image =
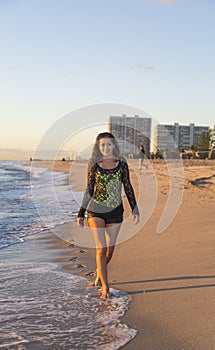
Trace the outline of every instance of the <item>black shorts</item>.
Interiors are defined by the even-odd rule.
[[[119,206],[112,210],[104,212],[96,212],[89,210],[87,210],[87,213],[88,219],[93,217],[97,217],[103,219],[105,222],[105,224],[111,224],[118,223],[122,223],[123,219],[123,215],[124,209],[122,204],[119,205]]]

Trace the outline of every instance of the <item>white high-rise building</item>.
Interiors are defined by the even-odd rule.
[[[154,153],[158,150],[163,151],[170,151],[176,149],[180,149],[189,150],[192,146],[197,147],[199,142],[201,133],[205,132],[206,134],[209,130],[209,126],[195,126],[195,124],[183,125],[179,125],[177,122],[172,125],[160,124],[155,125],[154,132]]]
[[[143,145],[145,150],[146,156],[149,154],[150,150],[151,128],[151,118],[147,117],[142,117],[137,115],[130,117],[132,116],[121,115],[123,116],[109,116],[108,123],[108,131],[112,133],[115,137],[119,145],[121,153],[127,155],[132,153],[134,155],[138,153],[140,145]]]

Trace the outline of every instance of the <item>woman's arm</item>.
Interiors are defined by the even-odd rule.
[[[135,196],[132,185],[131,186],[130,178],[129,169],[127,164],[126,161],[122,161],[123,172],[122,173],[122,180],[125,192],[129,202],[132,212],[133,215],[138,215],[139,217],[139,211],[135,197]]]
[[[88,168],[87,182],[87,186],[84,194],[81,206],[78,213],[78,218],[83,218],[88,205],[91,199],[94,192],[95,178],[95,166],[93,166],[89,165]]]

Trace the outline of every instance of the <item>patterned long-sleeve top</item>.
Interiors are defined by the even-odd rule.
[[[90,210],[90,206],[95,203],[103,207],[111,208],[109,210],[114,209],[122,203],[122,184],[123,184],[126,196],[127,196],[133,215],[139,215],[139,211],[137,205],[134,193],[133,188],[130,181],[129,170],[128,166],[125,160],[119,159],[118,164],[115,168],[111,169],[105,169],[101,167],[96,163],[89,166],[87,180],[87,185],[82,202],[81,207],[78,213],[78,217],[84,217],[86,209]]]

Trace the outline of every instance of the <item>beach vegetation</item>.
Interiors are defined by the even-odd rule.
[[[195,145],[192,145],[190,148],[191,150],[196,152],[198,149]]]
[[[198,146],[198,150],[201,151],[208,151],[209,149],[210,137],[210,133],[209,131],[207,132],[202,132],[199,139]]]

